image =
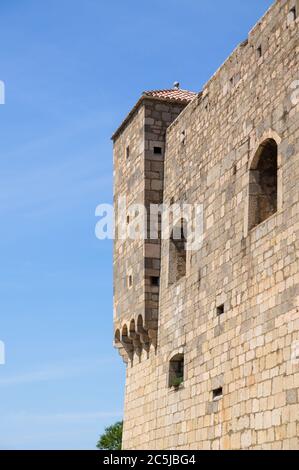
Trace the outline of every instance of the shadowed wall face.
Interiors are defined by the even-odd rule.
[[[185,236],[186,225],[183,220],[173,229],[173,231],[170,239],[169,250],[169,284],[174,284],[186,275],[186,234]]]

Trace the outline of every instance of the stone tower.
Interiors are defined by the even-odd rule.
[[[129,235],[142,222],[142,207],[145,207],[149,218],[151,204],[163,204],[164,163],[166,130],[196,94],[179,89],[177,84],[173,89],[150,91],[143,94],[133,109],[112,137],[114,144],[114,198],[116,217],[119,222],[114,251],[114,313],[115,345],[126,362],[140,356],[143,350],[148,353],[151,345],[156,348],[157,342],[160,269],[160,239],[150,239],[150,234],[139,237],[135,241],[134,236],[120,236],[121,229]]]
[[[127,364],[123,445],[125,449],[299,449],[298,417],[299,413],[299,70],[299,0],[277,0],[243,41],[198,94],[176,89],[150,92],[144,94],[114,135],[115,203],[118,220],[114,254],[114,311],[115,345]],[[200,246],[188,251],[183,237],[151,240],[146,236],[139,239],[122,239],[122,233],[139,225],[141,207],[162,202],[166,205],[187,203],[192,206],[199,204],[203,207],[203,237]],[[117,201],[125,196],[127,210]],[[130,209],[133,203],[141,204]]]

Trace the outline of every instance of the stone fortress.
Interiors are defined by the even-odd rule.
[[[116,218],[119,214],[118,199],[125,196],[128,210],[124,217],[126,226],[135,225],[140,214],[130,211],[131,204],[143,204],[147,209],[153,204],[201,204],[203,208],[203,240],[197,251],[186,250],[185,222],[181,219],[171,221],[181,236],[155,239],[121,239],[117,224],[114,255],[114,344],[127,364],[123,444],[123,449],[299,449],[299,119],[299,27],[299,0],[277,0],[249,34],[199,93],[181,90],[177,83],[173,89],[145,92],[113,136],[114,148],[114,190]]]

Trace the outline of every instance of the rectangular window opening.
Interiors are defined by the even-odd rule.
[[[219,399],[223,397],[223,389],[224,388],[220,387],[214,390],[213,391],[213,400],[215,400]]]
[[[170,360],[169,367],[169,388],[179,389],[183,383],[184,381],[184,355],[182,354],[177,354]]]
[[[126,158],[129,159],[130,155],[130,148],[128,145],[126,148]]]
[[[133,284],[133,280],[132,275],[129,275],[128,278],[128,287],[131,288]]]
[[[259,46],[257,49],[257,54],[258,58],[261,58],[262,56],[262,46]]]

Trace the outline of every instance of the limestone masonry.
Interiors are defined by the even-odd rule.
[[[114,344],[127,365],[123,449],[299,449],[299,91],[298,49],[299,0],[277,0],[199,94],[181,90],[177,83],[172,90],[159,90],[144,93],[114,135],[114,189],[116,216],[119,216],[118,198],[126,197],[125,227],[135,226],[140,213],[130,209],[132,204],[143,204],[148,210],[152,204],[202,205],[203,210],[203,241],[197,250],[186,250],[189,228],[181,217],[172,219],[173,230],[167,238],[151,239],[148,232],[144,239],[121,239],[117,225],[114,253]]]

